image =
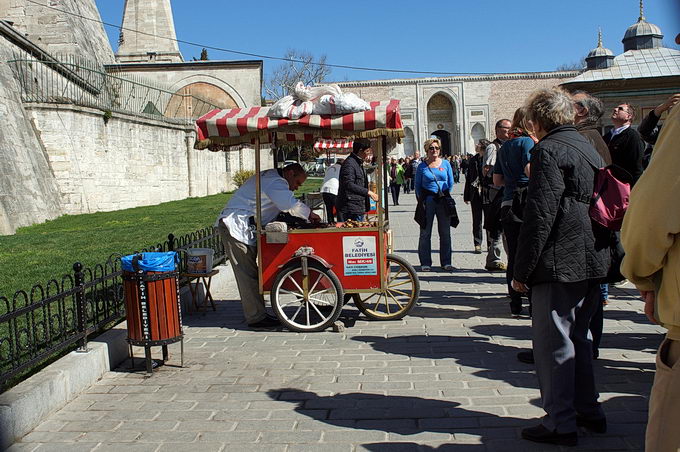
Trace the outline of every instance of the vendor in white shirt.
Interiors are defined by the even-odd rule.
[[[259,290],[257,260],[256,235],[254,220],[256,213],[256,194],[255,175],[246,181],[233,195],[218,217],[216,225],[226,251],[231,262],[241,297],[242,305],[246,322],[252,327],[269,327],[279,325],[278,319],[266,313],[264,299]],[[311,222],[320,222],[320,217],[312,212],[310,208],[295,198],[293,191],[303,184],[307,176],[302,166],[296,163],[287,166],[281,170],[274,169],[261,172],[261,221],[263,226],[275,219],[278,214],[283,211]]]

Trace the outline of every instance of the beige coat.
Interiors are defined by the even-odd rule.
[[[622,265],[622,272],[638,289],[656,292],[655,316],[661,325],[668,329],[668,338],[680,341],[680,146],[680,106],[676,106],[671,112],[663,127],[654,149],[650,165],[641,177],[632,192],[630,206],[625,216],[622,231],[622,242],[626,255]]]

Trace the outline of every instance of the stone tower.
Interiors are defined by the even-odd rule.
[[[119,40],[119,47],[116,53],[116,60],[120,63],[164,62],[169,63],[183,61],[177,42],[170,0],[126,0],[121,32]]]

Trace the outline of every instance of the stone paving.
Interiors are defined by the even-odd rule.
[[[137,370],[130,370],[128,360],[12,446],[11,451],[55,450],[204,451],[420,451],[443,450],[514,451],[555,450],[559,447],[538,445],[520,439],[520,430],[542,415],[534,368],[516,361],[516,352],[530,346],[530,320],[510,318],[503,275],[483,271],[484,255],[473,255],[469,212],[460,195],[460,184],[456,192],[462,223],[453,233],[455,272],[432,271],[421,275],[421,303],[402,321],[369,321],[349,304],[340,319],[348,326],[342,333],[251,332],[243,322],[234,284],[218,292],[217,310],[185,316],[185,368],[179,368],[179,347],[172,345],[170,362],[145,379],[140,360]],[[605,332],[595,370],[609,424],[608,434],[594,435],[581,431],[577,450],[642,450],[649,392],[653,378],[655,349],[662,339],[662,329],[648,323],[633,289],[613,288],[613,296],[605,311]],[[397,253],[417,265],[417,225],[412,221],[415,197],[401,194],[401,205],[390,209]]]

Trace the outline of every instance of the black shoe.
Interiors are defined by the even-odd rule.
[[[530,441],[542,443],[547,443],[566,446],[576,446],[578,441],[577,432],[563,433],[559,433],[555,431],[551,431],[541,424],[536,426],[523,429],[521,433],[522,438]]]
[[[576,418],[576,422],[577,426],[578,426],[595,433],[606,433],[607,429],[607,425],[606,418],[589,419],[577,414]]]
[[[534,364],[534,359],[533,350],[529,350],[527,351],[522,351],[517,353],[517,358],[520,362],[528,364]]]
[[[249,323],[248,326],[252,328],[269,328],[276,327],[280,326],[280,321],[275,317],[267,314],[265,318],[257,322]]]

